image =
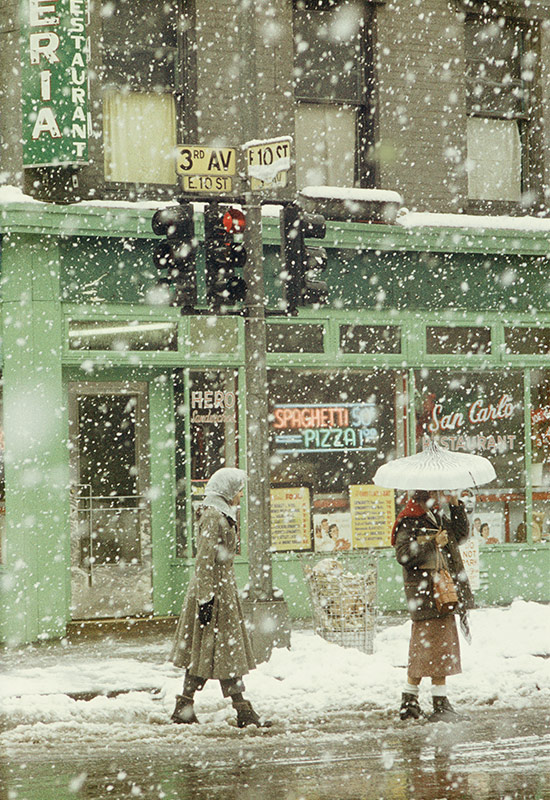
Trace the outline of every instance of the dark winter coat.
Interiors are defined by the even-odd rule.
[[[176,666],[186,667],[191,674],[204,678],[227,679],[235,677],[241,677],[255,667],[255,663],[239,600],[233,564],[236,548],[236,523],[215,507],[202,507],[199,511],[197,526],[197,552],[194,575],[191,580],[178,624],[171,659]],[[214,596],[212,620],[205,626],[201,626],[198,617],[198,605]]]
[[[412,620],[422,620],[446,616],[449,612],[440,613],[435,606],[433,587],[433,576],[437,563],[437,547],[435,543],[435,535],[439,528],[446,529],[448,536],[448,544],[440,550],[445,565],[453,578],[459,600],[458,607],[454,613],[459,613],[473,606],[473,597],[465,571],[459,547],[468,537],[469,528],[465,510],[463,504],[450,506],[450,519],[439,514],[437,510],[432,511],[438,523],[427,514],[420,516],[405,516],[397,523],[395,537],[395,551],[397,560],[403,567],[404,589]]]

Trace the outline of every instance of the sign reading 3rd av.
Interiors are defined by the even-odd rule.
[[[208,192],[230,192],[233,187],[232,176],[236,175],[236,148],[216,148],[197,145],[184,145],[177,146],[176,174],[181,175],[183,191]]]

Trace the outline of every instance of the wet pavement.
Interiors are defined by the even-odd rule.
[[[189,727],[169,724],[163,709],[150,726],[132,727],[132,721],[122,719],[115,725],[90,724],[84,729],[78,724],[25,725],[20,736],[7,736],[4,751],[0,753],[0,800],[122,800],[130,797],[145,800],[389,800],[550,800],[550,705],[512,711],[483,706],[467,720],[448,725],[423,722],[399,722],[395,708],[384,712],[367,705],[351,711],[338,710],[336,702],[334,709],[313,720],[293,719],[280,707],[277,722],[270,730],[238,729],[224,718],[220,723]],[[89,641],[47,643],[3,652],[5,666],[52,667],[61,657],[66,661],[116,654],[161,663],[165,657],[164,637],[140,635],[139,639],[106,636]]]
[[[44,800],[144,798],[148,800],[396,800],[547,800],[550,796],[550,710],[505,712],[484,709],[471,720],[453,724],[398,723],[393,714],[384,715],[365,710],[344,714],[335,711],[305,728],[296,721],[288,727],[261,731],[251,728],[239,732],[223,722],[214,733],[210,727],[204,736],[190,735],[184,726],[170,726],[168,736],[147,742],[99,740],[82,744],[77,739],[48,747],[36,740],[10,748],[0,769],[0,799],[5,800]]]

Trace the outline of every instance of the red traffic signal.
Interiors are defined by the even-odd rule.
[[[222,220],[223,226],[228,233],[242,233],[246,226],[246,218],[243,212],[238,209],[230,207],[225,213]]]

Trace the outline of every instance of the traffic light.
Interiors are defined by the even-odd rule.
[[[243,269],[247,256],[242,240],[242,233],[246,224],[245,216],[239,209],[229,208],[222,213],[217,203],[210,203],[205,209],[204,215],[205,235],[205,267],[206,289],[208,303],[216,312],[225,307],[231,307],[245,299],[247,288],[245,280],[236,274],[236,270]]]
[[[283,207],[280,218],[281,238],[281,258],[283,265],[284,294],[288,313],[295,315],[299,306],[325,303],[329,292],[326,282],[318,278],[319,273],[327,267],[327,254],[323,247],[305,245],[305,238],[323,239],[326,233],[326,221],[322,215],[304,212],[296,204],[290,204]]]
[[[182,313],[192,313],[197,302],[196,275],[195,258],[198,244],[194,234],[193,208],[190,202],[175,206],[169,206],[154,213],[152,220],[152,230],[157,235],[163,235],[167,238],[156,245],[153,256],[155,265],[162,275],[159,283],[174,290],[173,304],[180,307]]]

